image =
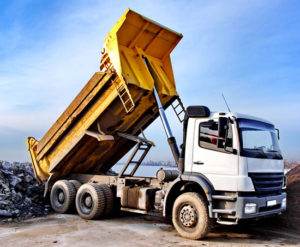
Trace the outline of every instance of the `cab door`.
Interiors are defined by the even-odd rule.
[[[232,150],[234,140],[232,128],[234,127],[229,122],[228,129],[226,139],[226,150],[217,143],[224,143],[224,138],[219,137],[219,119],[211,119],[209,120],[197,119],[195,125],[193,151],[193,159],[192,170],[194,174],[194,172],[203,174],[215,183],[218,188],[226,187],[225,184],[233,184],[228,187],[236,187],[236,182],[230,181],[231,178],[235,178],[235,181],[238,174],[238,157]]]

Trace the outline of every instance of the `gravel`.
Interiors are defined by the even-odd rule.
[[[43,199],[44,185],[38,184],[37,180],[36,180],[30,163],[19,163],[17,162],[11,163],[4,161],[0,161],[0,220],[5,221],[12,221],[13,219],[25,217],[25,218],[30,217],[42,216],[48,214],[51,208],[49,204],[44,197]]]

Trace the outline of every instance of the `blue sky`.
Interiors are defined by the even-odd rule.
[[[102,43],[109,30],[128,7],[154,20],[183,34],[183,38],[172,54],[172,61],[178,91],[185,105],[207,105],[211,110],[218,111],[227,110],[220,94],[224,93],[232,111],[258,116],[272,121],[281,131],[280,144],[285,158],[291,160],[300,160],[300,16],[300,1],[255,0],[249,1],[137,1],[95,1],[91,0],[79,1],[37,0],[7,1],[0,1],[0,160],[17,161],[30,161],[25,142],[27,135],[40,139],[99,67]],[[156,121],[146,132],[147,137],[156,143],[157,147],[152,150],[148,159],[159,160],[172,160],[160,121]],[[168,109],[167,113],[179,144],[182,140],[181,127],[172,111]]]

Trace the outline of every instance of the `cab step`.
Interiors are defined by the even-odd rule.
[[[238,223],[238,219],[237,219],[234,221],[232,221],[224,219],[219,219],[216,221],[218,224],[227,225],[237,225]]]

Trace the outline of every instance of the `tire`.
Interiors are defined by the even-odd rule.
[[[101,184],[100,186],[104,193],[105,199],[106,204],[105,207],[103,215],[105,216],[109,216],[111,213],[114,207],[114,196],[112,191],[109,186],[105,184]]]
[[[83,184],[79,189],[76,195],[76,209],[79,216],[84,219],[94,219],[98,218],[103,215],[105,207],[105,198],[103,190],[101,188],[98,184],[92,183],[86,183],[88,184]]]
[[[78,190],[82,184],[77,180],[69,180],[69,181],[75,188],[77,192]]]
[[[172,215],[172,221],[175,228],[180,235],[185,238],[192,239],[200,239],[205,237],[209,231],[211,227],[212,222],[209,217],[207,203],[203,197],[197,193],[193,192],[188,192],[180,195],[175,201],[173,206]]]
[[[58,180],[53,186],[51,190],[50,197],[50,202],[52,207],[55,212],[60,213],[65,213],[69,211],[73,208],[75,200],[76,193],[76,189],[75,188],[69,181],[65,180]]]

